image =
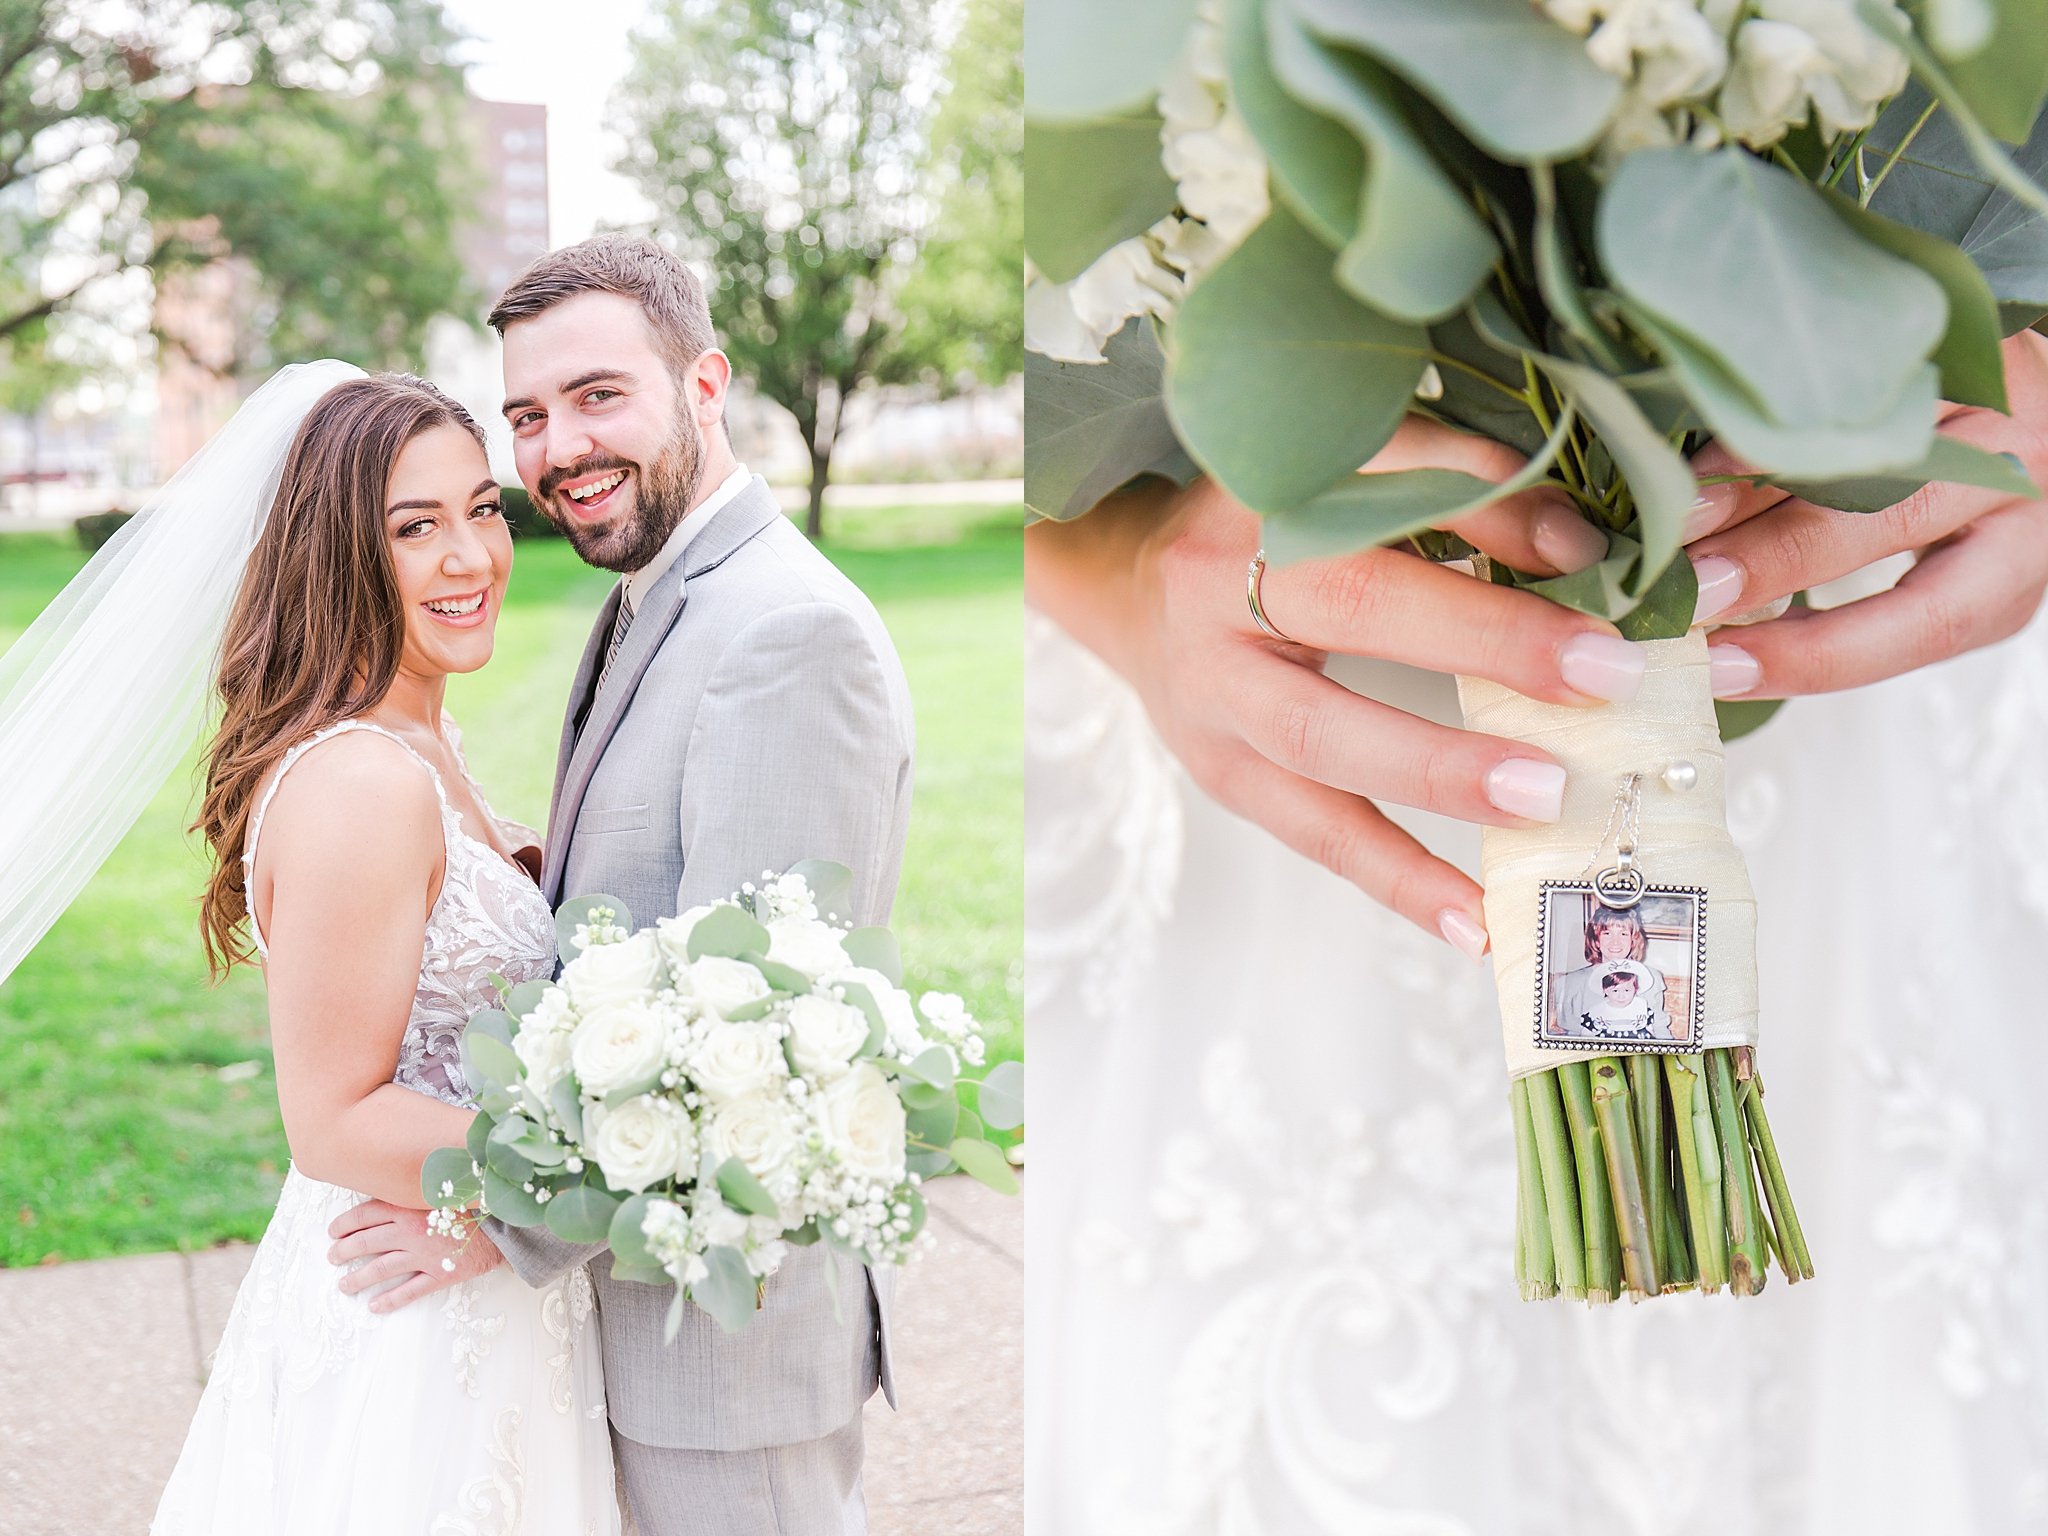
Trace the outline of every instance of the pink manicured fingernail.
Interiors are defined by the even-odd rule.
[[[1737,490],[1733,484],[1721,484],[1702,488],[1688,512],[1682,531],[1682,542],[1688,543],[1717,531],[1734,512]]]
[[[1486,776],[1485,789],[1489,801],[1497,808],[1512,815],[1539,822],[1555,822],[1560,818],[1567,771],[1562,766],[1528,758],[1514,757],[1503,760]]]
[[[1743,570],[1732,561],[1719,556],[1706,556],[1694,562],[1698,588],[1697,602],[1693,623],[1697,625],[1705,623],[1729,611],[1740,600],[1743,583]]]
[[[1614,702],[1630,701],[1638,692],[1645,674],[1647,657],[1640,647],[1618,636],[1588,631],[1572,638],[1559,651],[1560,671],[1565,683],[1579,693]]]
[[[1712,693],[1717,698],[1737,697],[1752,691],[1760,680],[1760,665],[1752,655],[1736,645],[1722,644],[1709,647],[1710,676]]]
[[[1542,512],[1535,521],[1532,532],[1532,542],[1536,553],[1560,572],[1569,574],[1597,564],[1606,554],[1610,544],[1607,536],[1575,513],[1562,507]]]
[[[1484,928],[1458,908],[1444,908],[1439,915],[1439,930],[1444,939],[1474,962],[1482,961],[1488,946],[1488,936]]]

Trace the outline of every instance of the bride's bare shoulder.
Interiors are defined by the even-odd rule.
[[[349,867],[360,870],[369,865],[430,867],[442,858],[439,799],[429,769],[402,744],[375,731],[353,730],[335,734],[300,751],[276,780],[262,821],[259,851],[265,862],[302,855],[347,857]]]

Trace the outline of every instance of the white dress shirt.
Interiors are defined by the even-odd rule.
[[[699,530],[708,524],[718,511],[750,483],[753,474],[741,463],[701,502],[684,516],[655,557],[645,566],[629,575],[626,580],[626,601],[636,613],[653,587],[676,561]]]

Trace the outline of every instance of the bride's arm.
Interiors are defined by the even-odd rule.
[[[428,912],[444,872],[445,850],[437,799],[430,778],[393,743],[369,733],[349,733],[309,753],[282,781],[264,820],[251,892],[268,946],[267,987],[280,1107],[294,1163],[305,1175],[410,1208],[421,1209],[420,1166],[433,1148],[462,1145],[474,1113],[393,1084],[392,1078],[417,987]]]

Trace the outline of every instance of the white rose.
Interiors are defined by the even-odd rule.
[[[524,1067],[528,1085],[544,1099],[550,1088],[564,1075],[570,1063],[573,1036],[570,1031],[541,1022],[537,1015],[526,1020],[512,1040],[513,1049]]]
[[[722,1017],[769,996],[771,989],[757,968],[743,961],[725,957],[708,956],[690,964],[686,991],[706,1012]]]
[[[586,1146],[612,1188],[636,1193],[655,1183],[695,1175],[698,1158],[696,1134],[686,1113],[671,1101],[654,1095],[639,1095],[614,1108],[592,1106],[585,1120]]]
[[[590,946],[565,967],[561,982],[578,1010],[590,1010],[612,1002],[638,998],[654,990],[660,977],[661,955],[653,932],[644,930],[621,943]]]
[[[690,935],[697,923],[714,909],[708,905],[698,905],[672,918],[657,919],[654,930],[658,946],[673,970],[679,973],[691,963],[687,948]]]
[[[797,1150],[798,1142],[787,1108],[777,1100],[758,1094],[735,1099],[720,1105],[704,1124],[704,1143],[718,1163],[735,1156],[758,1178],[765,1179],[787,1167]]]
[[[773,1026],[760,1022],[730,1022],[717,1025],[694,1051],[689,1072],[709,1098],[720,1103],[763,1091],[788,1074],[778,1032]]]
[[[846,1166],[858,1174],[894,1185],[905,1173],[907,1124],[902,1104],[885,1076],[864,1061],[821,1091],[817,1098],[819,1124],[828,1145],[836,1151]]]
[[[588,1012],[571,1036],[571,1059],[583,1091],[599,1098],[623,1087],[658,1075],[666,1063],[668,1032],[665,1022],[655,1011],[640,1001],[614,1003]]]
[[[792,967],[813,978],[847,967],[851,962],[838,932],[818,920],[792,916],[776,918],[766,925],[770,936],[769,959]]]
[[[796,998],[789,1005],[790,1055],[798,1071],[822,1079],[840,1075],[864,1045],[870,1028],[866,1014],[857,1008],[816,994]]]

